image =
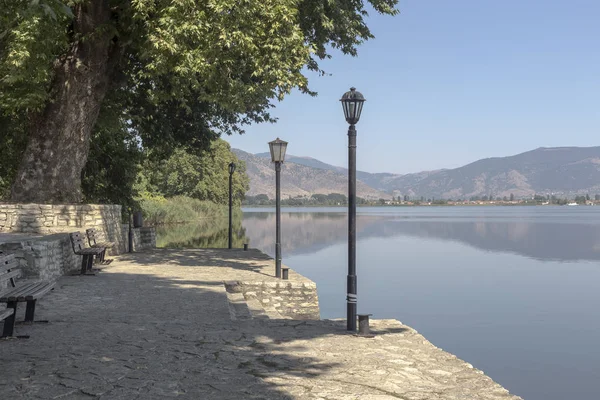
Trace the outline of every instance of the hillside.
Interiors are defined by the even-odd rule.
[[[536,193],[543,194],[553,194],[564,197],[587,193],[592,194],[600,193],[600,147],[561,147],[559,148],[540,148],[513,156],[482,159],[458,168],[422,172],[403,175],[388,173],[370,173],[362,171],[356,172],[359,183],[359,196],[370,198],[387,198],[391,195],[398,196],[448,198],[468,198],[472,196],[486,196],[503,197],[512,194],[518,198],[530,196]],[[346,169],[328,164],[313,158],[288,155],[284,164],[293,178],[283,184],[291,195],[319,193],[346,193]],[[273,193],[274,170],[269,161],[269,153],[253,155],[234,149],[237,155],[244,154],[246,158],[251,157],[247,161],[251,184],[250,194]]]
[[[412,196],[423,196],[441,198],[467,198],[471,196],[482,196],[491,194],[495,197],[510,196],[511,193],[518,197],[530,196],[536,193],[545,194],[554,194],[558,196],[570,196],[587,193],[600,193],[600,147],[579,148],[575,147],[562,147],[560,148],[540,148],[513,156],[483,159],[459,168],[434,172],[419,179],[414,179],[415,174],[404,175],[392,179],[383,190],[397,190]]]
[[[301,196],[309,196],[313,194],[347,193],[347,176],[344,171],[340,172],[336,171],[334,167],[328,169],[316,168],[294,162],[301,157],[286,157],[286,161],[282,166],[281,193],[283,198]],[[239,159],[245,161],[248,175],[250,179],[250,189],[247,195],[267,194],[272,199],[275,195],[275,171],[269,157],[255,155],[236,149],[232,149]],[[361,182],[357,182],[357,196],[368,199],[391,198],[390,194],[375,189]]]

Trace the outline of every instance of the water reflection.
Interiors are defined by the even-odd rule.
[[[482,250],[497,252],[509,252],[540,260],[551,261],[600,260],[600,225],[592,224],[588,221],[572,223],[550,218],[504,220],[493,218],[488,219],[476,218],[425,218],[419,216],[370,215],[366,214],[357,217],[357,230],[359,240],[381,237],[408,236],[461,242]],[[282,245],[284,254],[290,255],[309,254],[321,249],[347,240],[347,220],[345,214],[320,212],[314,213],[300,213],[288,212],[282,214]],[[250,212],[245,214],[243,224],[252,247],[257,247],[270,254],[274,254],[274,238],[275,214],[271,212]]]
[[[228,218],[219,218],[217,219],[209,219],[197,221],[193,223],[161,226],[157,227],[157,246],[169,248],[224,248],[228,247]],[[240,218],[233,220],[233,248],[240,248],[249,241],[246,235],[246,230],[242,225],[242,220]]]
[[[359,312],[374,313],[377,318],[396,318],[416,328],[435,344],[467,360],[515,393],[529,400],[597,399],[597,384],[600,380],[600,347],[596,345],[600,330],[598,318],[600,270],[595,263],[575,261],[600,260],[600,207],[548,207],[400,208],[359,208],[357,227],[359,243]],[[284,209],[282,216],[283,262],[317,282],[322,316],[326,318],[345,316],[347,219],[345,213],[326,210],[297,210],[293,212]],[[158,229],[158,245],[169,247],[227,247],[227,222],[227,218]],[[274,255],[275,216],[272,210],[249,210],[234,225],[234,247],[241,247],[245,243]]]

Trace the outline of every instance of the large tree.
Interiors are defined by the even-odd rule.
[[[3,138],[18,145],[24,134],[20,163],[12,186],[11,200],[26,202],[78,202],[82,201],[81,176],[87,160],[94,128],[108,98],[115,99],[110,110],[140,141],[140,145],[161,149],[167,154],[177,144],[206,148],[211,141],[223,133],[240,132],[242,124],[273,120],[268,112],[274,99],[280,99],[294,88],[310,93],[304,69],[320,71],[318,60],[330,57],[327,49],[334,48],[355,56],[357,44],[372,37],[364,19],[367,14],[362,0],[0,0],[0,119]],[[378,13],[395,14],[397,0],[368,0]]]

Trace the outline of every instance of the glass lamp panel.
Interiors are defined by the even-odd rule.
[[[276,143],[271,143],[271,154],[272,162],[279,162],[281,159],[281,143],[275,142]]]
[[[358,102],[357,103],[357,107],[356,118],[357,122],[360,118],[362,111],[362,107],[363,109],[364,102],[360,101]]]
[[[284,162],[287,146],[287,142],[281,142],[280,147],[280,158],[279,160],[280,162]]]
[[[274,150],[273,155],[273,160],[274,162],[278,162],[281,161],[281,144],[279,143],[275,143],[273,147]]]
[[[346,101],[342,101],[342,105],[344,113],[345,119],[347,120],[349,119],[348,104]]]
[[[273,161],[274,163],[274,151],[273,147],[274,147],[272,143],[270,141],[269,144],[269,148],[271,156],[272,163]]]
[[[348,114],[349,118],[354,121],[355,119],[356,121],[356,102],[354,101],[349,101],[348,104],[348,110],[349,108]]]

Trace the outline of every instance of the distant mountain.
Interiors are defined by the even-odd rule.
[[[443,198],[467,198],[471,196],[482,196],[491,194],[495,197],[510,196],[511,193],[518,197],[530,196],[536,193],[543,194],[554,194],[558,196],[570,196],[587,193],[593,194],[600,193],[600,147],[561,147],[559,148],[540,148],[513,156],[482,159],[459,168],[439,171],[415,179],[415,174],[404,175],[391,180],[385,189],[398,191],[411,196],[421,196]]]
[[[385,182],[394,178],[402,176],[398,174],[386,173],[372,173],[361,171],[357,171],[357,180],[358,180],[375,189],[384,192],[388,190],[385,185]],[[286,162],[291,162],[314,168],[337,172],[342,174],[347,175],[347,168],[340,167],[331,165],[310,157],[302,157],[291,155],[286,155]],[[264,153],[258,153],[254,156],[270,159],[270,153],[266,152]]]
[[[313,194],[347,193],[347,176],[344,169],[327,164],[311,158],[297,157],[288,155],[285,162],[282,166],[282,197],[309,196]],[[238,149],[232,149],[239,159],[246,162],[246,169],[250,179],[250,189],[248,195],[266,194],[271,198],[275,197],[275,174],[274,167],[270,160],[270,153],[251,154]],[[361,182],[357,182],[357,195],[367,199],[390,199],[391,195],[383,191],[377,190]],[[322,168],[316,167],[312,165],[324,166]]]
[[[398,196],[408,195],[412,198],[424,197],[429,198],[468,198],[472,196],[486,196],[503,197],[512,194],[518,198],[539,194],[554,194],[558,196],[570,196],[587,193],[592,194],[600,193],[600,147],[560,147],[558,148],[540,148],[513,156],[482,159],[459,168],[422,172],[403,175],[388,173],[371,173],[360,171],[356,172],[359,183],[359,196],[371,198],[387,198],[391,195]],[[312,158],[287,155],[285,166],[298,165],[294,167],[295,179],[294,190],[299,194],[326,193],[334,192],[346,193],[347,169],[331,165]],[[251,180],[251,194],[268,193],[267,189],[272,188],[273,184],[270,178],[263,182],[261,177],[252,177],[251,165],[258,163],[272,172],[269,153],[262,153],[254,155],[235,150],[253,157],[248,163]]]
[[[318,160],[311,157],[301,157],[287,154],[285,158],[286,162],[292,162],[298,164],[303,165],[314,168],[333,171],[337,172],[346,173],[346,169],[341,167],[334,166]],[[255,156],[263,158],[271,159],[271,156],[269,152],[260,153],[254,154]]]

